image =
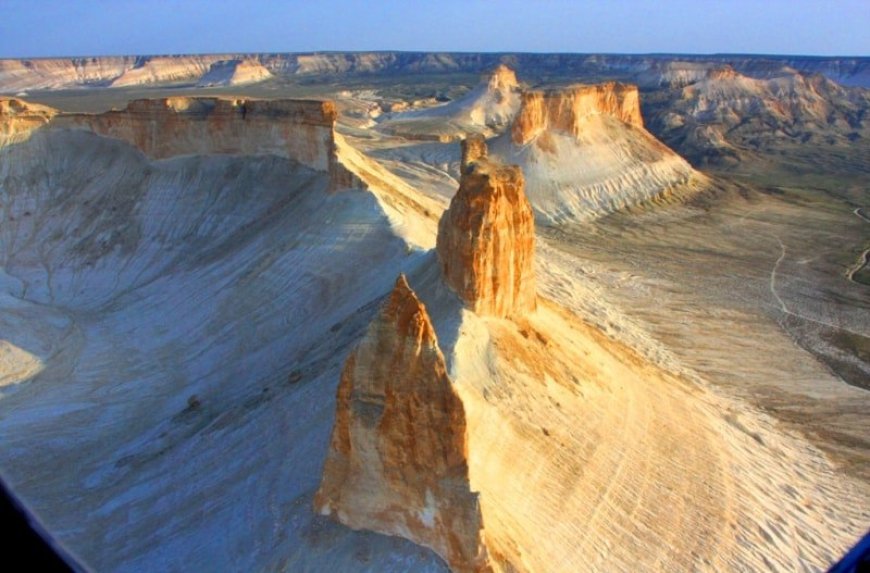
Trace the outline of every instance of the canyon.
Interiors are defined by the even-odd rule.
[[[386,53],[163,56],[0,61],[0,91],[34,93],[0,99],[0,438],[0,468],[11,486],[59,543],[85,567],[96,570],[455,571],[824,570],[866,531],[870,491],[867,286],[849,279],[867,249],[864,111],[870,106],[859,84],[866,79],[866,59]]]

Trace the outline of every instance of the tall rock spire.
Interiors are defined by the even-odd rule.
[[[475,313],[510,318],[536,309],[536,294],[533,264],[534,246],[534,213],[525,195],[523,174],[518,166],[503,165],[487,158],[486,144],[482,137],[470,137],[463,142],[460,187],[440,221],[437,242],[437,255],[445,281]]]
[[[491,570],[483,540],[483,527],[477,494],[470,490],[467,461],[467,433],[464,407],[447,374],[445,363],[426,309],[401,274],[384,307],[346,363],[340,380],[335,426],[321,484],[314,503],[319,512],[332,515],[349,527],[402,536],[434,550],[457,572],[475,572]]]

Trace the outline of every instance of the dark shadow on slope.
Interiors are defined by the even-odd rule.
[[[438,338],[438,342],[446,361],[449,373],[453,365],[453,351],[458,340],[462,321],[462,313],[464,306],[461,300],[444,282],[435,250],[431,250],[417,268],[407,276],[409,283],[424,303],[430,316]]]

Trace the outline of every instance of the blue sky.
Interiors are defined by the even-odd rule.
[[[283,0],[0,0],[0,57],[229,52],[274,52],[332,50],[510,51],[559,52],[642,53],[654,52],[870,55],[870,0],[596,0],[429,0]]]

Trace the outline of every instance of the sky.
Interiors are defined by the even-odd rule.
[[[624,53],[742,53],[870,56],[870,0],[391,0],[0,0],[0,58],[99,55],[253,52],[364,51],[369,50]]]

